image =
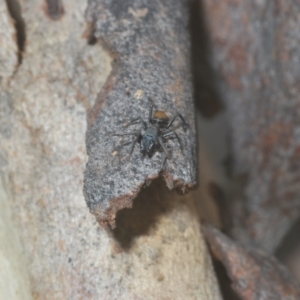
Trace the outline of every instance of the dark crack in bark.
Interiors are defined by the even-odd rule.
[[[26,31],[25,24],[24,20],[22,16],[21,8],[20,4],[18,0],[6,0],[7,7],[10,15],[11,17],[14,21],[16,32],[16,41],[18,48],[18,62],[19,66],[22,62],[22,59],[25,48],[26,38]]]
[[[64,3],[60,0],[45,0],[46,8],[45,6],[45,11],[48,16],[53,20],[56,21],[60,19],[64,14],[65,12],[63,4]]]

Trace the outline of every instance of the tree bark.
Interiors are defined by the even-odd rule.
[[[20,18],[25,23],[24,52],[20,46],[17,51],[13,22],[7,22],[1,17],[1,27],[8,26],[7,32],[11,32],[8,53],[11,59],[5,72],[1,71],[0,118],[1,123],[0,168],[5,188],[8,192],[12,218],[16,225],[28,269],[32,298],[39,299],[217,299],[221,298],[209,255],[201,234],[193,197],[170,193],[159,181],[142,191],[142,195],[137,199],[132,210],[125,210],[117,216],[117,228],[113,231],[107,231],[100,228],[93,215],[89,213],[82,194],[83,176],[86,161],[85,138],[87,115],[110,72],[111,59],[93,39],[86,39],[87,23],[84,18],[86,4],[81,1],[46,1],[43,5],[37,1],[22,1]],[[3,7],[4,16],[9,20],[8,11]]]
[[[280,243],[283,237],[300,216],[299,185],[300,171],[299,159],[300,157],[299,114],[299,86],[300,74],[298,66],[299,54],[299,19],[300,13],[298,1],[254,1],[238,0],[214,1],[203,1],[210,39],[211,60],[215,71],[219,97],[227,105],[232,133],[231,137],[234,179],[242,185],[242,191],[231,204],[233,225],[231,232],[237,239],[251,245],[260,247],[269,252],[273,252]]]
[[[84,193],[87,204],[100,223],[114,225],[118,210],[132,206],[132,201],[143,187],[162,174],[169,189],[177,188],[184,191],[196,185],[196,166],[195,111],[193,106],[190,49],[190,38],[188,29],[189,15],[188,1],[153,0],[146,5],[140,0],[126,2],[122,0],[110,1],[95,0],[88,3],[87,18],[90,23],[90,39],[99,39],[106,47],[114,60],[113,69],[109,79],[99,95],[88,119],[87,144],[88,161],[84,181]],[[134,147],[130,157],[130,145],[119,147],[125,143],[134,143],[136,136],[130,135],[119,137],[113,135],[132,132],[139,132],[143,127],[141,123],[126,130],[123,125],[127,124],[133,119],[142,118],[147,126],[152,126],[148,119],[151,100],[154,104],[156,109],[165,111],[169,116],[170,120],[175,113],[179,112],[185,119],[188,126],[184,131],[183,121],[179,119],[167,131],[174,130],[178,133],[178,140],[163,139],[166,150],[154,153],[152,157],[143,159],[139,147]],[[170,157],[165,160],[166,151]]]

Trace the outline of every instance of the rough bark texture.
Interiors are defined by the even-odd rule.
[[[89,118],[89,129],[87,135],[87,148],[89,159],[86,170],[84,192],[87,203],[92,213],[96,215],[98,221],[102,224],[108,223],[115,227],[115,217],[118,210],[132,206],[132,200],[144,185],[147,185],[162,172],[167,184],[170,189],[177,187],[184,191],[196,184],[196,159],[195,122],[192,96],[190,58],[190,39],[188,29],[188,17],[189,9],[187,0],[172,1],[170,0],[145,2],[141,0],[129,1],[106,1],[90,1],[87,13],[87,17],[91,24],[90,34],[99,39],[107,47],[114,58],[113,71],[103,90],[99,95],[95,106]],[[129,146],[122,149],[117,147],[124,142],[134,140],[134,136],[118,137],[113,137],[112,134],[124,131],[123,125],[140,116],[147,121],[150,103],[149,99],[152,99],[157,108],[166,111],[170,117],[178,110],[189,124],[189,128],[186,133],[177,125],[177,131],[184,146],[182,153],[176,139],[169,142],[169,151],[172,155],[163,167],[164,153],[157,153],[151,158],[142,159],[138,145],[129,160],[128,158]],[[140,124],[132,129],[127,131],[135,131],[142,128]]]
[[[204,1],[204,9],[210,35],[213,54],[212,62],[218,77],[221,97],[229,107],[229,117],[232,127],[232,140],[235,176],[245,178],[243,193],[233,211],[234,224],[233,234],[240,240],[263,248],[268,251],[273,251],[279,243],[286,232],[299,216],[300,196],[300,122],[299,94],[300,90],[299,47],[300,39],[300,7],[298,1],[263,1],[229,0],[221,1]]]
[[[159,183],[145,190],[131,211],[124,210],[117,219],[118,229],[109,233],[101,229],[93,216],[88,211],[82,194],[83,176],[86,161],[85,144],[86,116],[110,71],[110,58],[92,38],[87,41],[84,34],[86,27],[84,16],[86,4],[81,1],[62,1],[63,10],[56,10],[54,1],[46,1],[43,6],[40,1],[28,0],[22,2],[22,16],[26,30],[26,48],[20,64],[15,70],[18,55],[15,40],[8,36],[12,47],[8,52],[12,60],[6,72],[1,73],[3,83],[0,95],[0,139],[0,170],[9,199],[13,219],[18,229],[28,270],[33,299],[73,299],[221,299],[209,256],[202,238],[193,198],[181,196],[174,192],[170,193],[165,186]],[[1,28],[8,25],[7,32],[14,32],[13,23],[0,18]],[[141,105],[136,111],[141,112],[145,107]],[[126,113],[123,120],[132,115]],[[4,15],[9,20],[7,10]]]
[[[291,275],[288,270],[273,257],[249,247],[244,247],[234,242],[227,237],[214,227],[206,224],[203,227],[204,234],[214,257],[223,263],[229,276],[232,281],[232,287],[241,298],[243,300],[279,300],[283,299],[288,300],[296,300],[300,299],[300,288],[299,284]]]

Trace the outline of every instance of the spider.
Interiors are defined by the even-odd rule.
[[[175,131],[170,129],[174,122],[177,117],[181,119],[184,131],[188,128],[188,125],[180,113],[177,112],[170,120],[165,112],[161,110],[156,110],[153,114],[153,108],[154,106],[152,102],[149,110],[148,123],[144,121],[142,117],[135,118],[125,125],[125,127],[137,124],[142,124],[142,129],[133,132],[114,134],[114,136],[124,136],[131,135],[135,136],[133,140],[125,143],[120,146],[121,147],[131,144],[129,155],[129,159],[137,142],[140,144],[140,151],[143,158],[146,156],[150,159],[156,151],[162,151],[165,153],[165,157],[164,162],[166,158],[170,159],[170,155],[168,151],[165,142],[168,140],[166,139],[175,137],[180,145],[181,151],[183,150],[182,144],[180,139]]]

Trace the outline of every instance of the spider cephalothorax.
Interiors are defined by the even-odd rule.
[[[131,135],[135,136],[134,140],[133,140],[122,145],[123,146],[131,144],[129,155],[131,155],[137,142],[140,144],[140,150],[143,157],[147,156],[147,157],[151,158],[156,151],[164,151],[167,158],[170,158],[170,154],[167,150],[165,143],[168,138],[175,137],[178,141],[182,151],[182,146],[181,141],[175,131],[170,129],[174,122],[177,117],[181,119],[184,130],[187,130],[188,125],[180,113],[177,112],[170,120],[165,111],[157,110],[153,113],[153,109],[154,105],[152,103],[150,106],[148,121],[146,123],[142,117],[135,118],[125,125],[125,127],[140,123],[142,125],[142,129],[132,132],[117,134],[113,134],[116,136],[120,136]]]

